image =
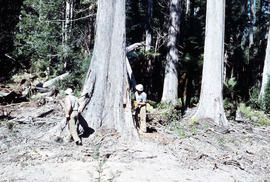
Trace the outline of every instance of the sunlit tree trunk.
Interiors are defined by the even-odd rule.
[[[270,76],[270,27],[269,25],[268,39],[267,43],[266,54],[264,63],[263,76],[262,80],[262,84],[260,92],[260,96],[259,96],[261,99],[264,95],[265,91],[269,76]]]
[[[72,27],[73,11],[73,7],[74,3],[73,0],[66,0],[65,18],[64,33],[64,42],[67,44],[69,40],[71,35]]]
[[[131,102],[129,92],[129,88],[127,76],[126,53],[126,47],[125,38],[126,34],[125,23],[125,0],[115,0],[111,1],[105,0],[98,0],[97,25],[93,55],[84,86],[84,92],[88,92],[91,98],[83,114],[89,126],[95,129],[102,127],[116,129],[122,136],[131,137],[137,137],[138,135],[132,119],[131,106]],[[122,106],[126,103],[126,107]]]
[[[180,29],[180,0],[170,0],[170,24],[168,38],[168,51],[166,59],[165,75],[163,89],[163,93],[161,101],[164,102],[169,103],[169,102],[175,105],[177,104],[178,96],[178,73],[177,69],[178,61],[178,57],[177,39]]]
[[[148,0],[148,9],[147,13],[148,12],[146,28],[146,42],[145,51],[148,51],[146,52],[150,51],[152,42],[151,24],[153,13],[153,0]]]
[[[214,122],[219,125],[227,125],[227,121],[224,110],[223,103],[223,97],[222,93],[223,85],[223,77],[224,55],[224,43],[225,9],[225,0],[207,0],[206,26],[205,44],[204,53],[204,61],[202,79],[201,91],[199,105],[195,117],[199,119],[208,119]]]
[[[191,1],[190,0],[186,0],[186,15],[190,16],[191,8]]]
[[[62,42],[63,52],[64,68],[68,67],[67,66],[67,60],[69,43],[71,35],[72,29],[73,10],[74,3],[73,0],[66,0],[65,3],[65,20],[62,24]]]
[[[254,0],[249,0],[250,12],[250,16],[249,14],[251,23],[250,27],[249,38],[249,48],[251,48],[254,43],[254,33],[253,31],[255,20],[256,15],[255,8]]]

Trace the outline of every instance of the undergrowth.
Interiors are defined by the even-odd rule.
[[[251,121],[252,124],[259,126],[270,126],[270,119],[268,115],[263,111],[260,111],[252,109],[250,106],[246,106],[244,103],[241,103],[238,108],[238,110],[244,114],[244,117]],[[253,121],[255,120],[251,118],[256,118],[257,120],[258,121]]]

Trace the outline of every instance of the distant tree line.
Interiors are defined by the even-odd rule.
[[[179,104],[184,108],[191,107],[199,102],[204,54],[206,15],[206,0],[139,0],[135,1],[126,0],[126,45],[144,41],[145,46],[127,54],[137,82],[144,85],[150,99],[157,101],[161,100]],[[0,46],[1,80],[3,81],[17,72],[26,71],[39,74],[41,77],[45,75],[52,77],[68,71],[73,74],[65,84],[81,89],[83,84],[91,58],[95,42],[97,4],[97,0],[20,0],[16,1],[8,0],[1,0],[4,2],[0,8],[1,19],[0,24]],[[223,90],[224,99],[227,103],[248,102],[252,91],[261,88],[264,63],[266,55],[267,39],[269,27],[269,19],[270,7],[269,0],[232,0],[226,2],[225,12],[224,53],[224,66],[223,73],[225,86]],[[166,86],[167,80],[171,83],[167,85],[174,85],[173,89]],[[217,35],[208,35],[214,37]],[[230,109],[231,105],[227,104]]]

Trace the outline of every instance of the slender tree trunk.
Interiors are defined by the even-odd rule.
[[[191,1],[190,0],[186,0],[186,13],[185,11],[186,15],[190,16],[191,8]]]
[[[223,97],[222,93],[223,85],[224,47],[224,37],[225,15],[225,0],[207,0],[206,26],[205,45],[204,56],[204,60],[201,91],[199,105],[195,117],[199,119],[209,119],[213,121],[219,125],[227,125],[227,121],[224,110],[223,103]]]
[[[62,25],[62,33],[63,31],[62,38],[62,44],[64,55],[64,68],[68,67],[67,66],[67,63],[68,47],[71,35],[72,30],[72,26],[73,10],[73,0],[66,0],[65,3],[65,20],[63,24]]]
[[[165,73],[164,84],[163,89],[162,102],[173,103],[171,104],[175,105],[177,104],[178,96],[178,70],[177,72],[178,58],[177,39],[180,29],[180,0],[170,0],[170,20],[169,35],[168,39],[169,39],[167,47],[168,47],[169,51],[166,58],[166,64]]]
[[[148,52],[149,52],[152,46],[152,35],[151,24],[153,16],[153,0],[148,0],[148,13],[146,27],[146,34],[145,47],[145,51]],[[148,92],[147,93],[148,95],[152,95],[153,82],[152,78],[153,72],[152,58],[151,56],[147,56],[147,81],[148,79],[147,87],[146,87]]]
[[[249,36],[249,48],[251,48],[254,43],[254,32],[253,32],[255,17],[256,16],[255,7],[254,0],[250,0],[249,4],[250,8],[250,20],[251,22]]]
[[[145,50],[146,52],[150,51],[152,42],[151,24],[153,13],[153,0],[148,0],[148,9],[147,13],[148,12],[146,28],[146,43]]]
[[[226,82],[227,70],[228,56],[227,50],[225,53],[224,60],[224,64],[223,77],[223,82]]]
[[[262,98],[264,95],[266,87],[270,74],[270,27],[269,25],[268,39],[267,43],[266,54],[264,63],[263,76],[262,80],[262,84],[259,97]]]
[[[42,21],[42,8],[43,8],[42,4],[43,4],[42,0],[39,0],[39,21]]]
[[[90,100],[83,114],[89,126],[95,129],[102,127],[116,129],[122,136],[133,137],[137,137],[138,135],[133,122],[131,110],[131,101],[129,93],[129,88],[127,74],[126,56],[125,33],[125,0],[116,0],[112,1],[104,0],[98,0],[97,23],[97,30],[96,32],[94,49],[92,58],[84,86],[84,92],[88,92],[90,95]],[[127,104],[124,109],[123,104]]]
[[[73,10],[73,0],[66,0],[65,18],[64,33],[64,40],[65,44],[68,44],[69,39],[70,39],[72,27]]]

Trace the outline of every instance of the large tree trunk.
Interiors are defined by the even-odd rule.
[[[268,39],[267,43],[266,54],[264,63],[263,76],[262,80],[262,84],[260,92],[260,96],[259,96],[261,99],[264,95],[265,91],[269,76],[270,76],[270,27],[269,25]]]
[[[223,97],[222,93],[223,85],[223,77],[224,55],[224,37],[225,15],[225,0],[207,0],[206,26],[205,44],[204,57],[204,61],[203,70],[201,91],[199,105],[195,117],[199,119],[209,119],[213,121],[219,125],[227,125],[227,121],[224,110],[223,103]]]
[[[112,1],[104,0],[98,0],[97,23],[97,30],[96,32],[94,49],[92,58],[84,86],[84,92],[88,92],[90,95],[90,101],[86,107],[83,114],[89,126],[96,130],[101,127],[115,129],[120,133],[129,137],[138,136],[136,129],[133,122],[131,110],[131,102],[129,92],[129,87],[127,77],[126,52],[125,37],[125,0],[116,0]],[[123,104],[126,103],[127,105],[124,109]]]
[[[178,73],[177,69],[178,59],[177,38],[179,33],[180,27],[180,0],[170,0],[170,23],[168,39],[169,39],[168,44],[167,46],[169,50],[166,59],[166,64],[165,73],[164,84],[163,89],[162,102],[171,103],[175,105],[177,104],[178,96]]]

